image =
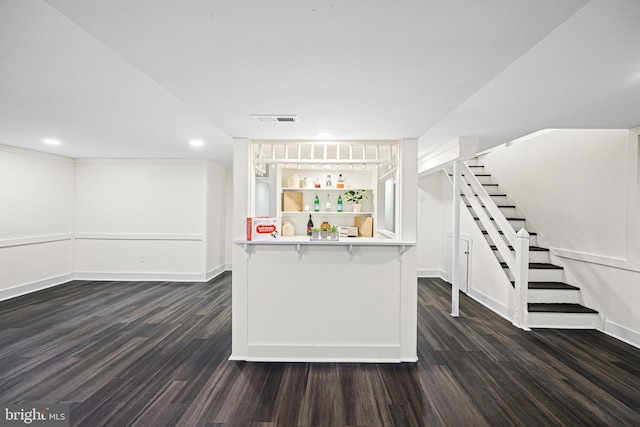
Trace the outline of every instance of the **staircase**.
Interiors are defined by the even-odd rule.
[[[485,169],[476,157],[465,163],[499,209],[515,232],[525,228],[529,234],[529,258],[527,300],[527,327],[532,328],[554,328],[595,329],[601,326],[602,321],[598,312],[582,305],[583,297],[579,288],[566,283],[566,277],[563,267],[551,263],[549,247],[536,232],[522,213],[500,188],[496,181]],[[466,197],[462,195],[463,200],[483,234],[486,240],[511,283],[515,286],[515,279],[495,244]],[[504,238],[503,232],[498,233],[506,243],[510,251],[514,254],[514,248]],[[487,213],[493,224],[495,220],[489,213],[485,205],[481,208]],[[462,181],[468,181],[463,172]]]

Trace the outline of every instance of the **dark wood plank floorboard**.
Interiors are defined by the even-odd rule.
[[[461,294],[460,318],[450,317],[450,286],[438,279],[419,279],[418,312],[418,364],[393,364],[246,363],[228,361],[231,348],[231,275],[227,273],[209,283],[107,282],[77,281],[0,303],[0,403],[70,403],[72,425],[94,426],[404,426],[640,426],[640,350],[596,331],[544,330],[525,332]]]

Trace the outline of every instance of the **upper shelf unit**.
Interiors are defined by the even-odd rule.
[[[253,162],[256,174],[260,176],[266,174],[267,168],[281,165],[286,168],[308,169],[313,167],[340,170],[378,169],[378,178],[382,179],[395,173],[398,159],[398,141],[349,141],[345,142],[337,141],[326,142],[314,141],[287,141],[253,140]]]

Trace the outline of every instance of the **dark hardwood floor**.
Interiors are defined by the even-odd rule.
[[[595,331],[539,330],[525,333],[462,294],[459,319],[449,316],[450,286],[439,280],[419,279],[418,364],[390,364],[246,363],[228,361],[231,345],[230,273],[209,283],[107,282],[74,282],[0,303],[0,403],[70,403],[72,425],[100,426],[466,426],[640,426],[640,350]]]

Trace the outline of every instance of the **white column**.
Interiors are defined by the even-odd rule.
[[[417,139],[402,139],[400,143],[399,158],[400,165],[399,176],[400,187],[396,194],[399,199],[400,207],[398,213],[400,217],[399,229],[395,230],[401,240],[406,241],[416,241],[417,227],[417,196],[418,192],[417,183]],[[401,337],[401,360],[405,362],[415,362],[417,357],[417,269],[416,246],[409,246],[401,257]]]
[[[232,243],[232,351],[231,360],[246,360],[248,353],[248,328],[247,319],[248,309],[247,305],[248,291],[248,256],[243,247]],[[231,221],[232,231],[232,240],[244,240],[246,236],[246,217],[252,215],[252,204],[251,195],[253,186],[251,182],[252,161],[251,148],[251,141],[247,139],[235,138],[233,143],[233,216]]]
[[[459,293],[460,285],[459,281],[460,271],[460,257],[459,255],[460,249],[460,166],[461,160],[456,160],[454,163],[453,179],[454,183],[453,190],[453,228],[452,281],[452,305],[451,314],[454,318],[459,316]]]

